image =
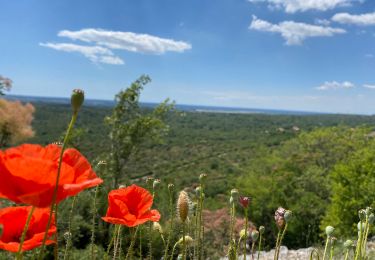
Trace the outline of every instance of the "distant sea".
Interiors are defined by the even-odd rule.
[[[176,104],[176,109],[181,111],[192,112],[222,113],[247,114],[262,114],[285,115],[304,115],[325,114],[323,113],[316,112],[296,111],[287,110],[267,109],[248,108],[228,107],[212,106],[194,105]],[[31,96],[11,95],[6,95],[5,98],[9,100],[19,100],[23,102],[38,103],[65,104],[70,104],[70,98],[46,97]],[[115,101],[105,100],[87,99],[89,100],[85,100],[85,106],[93,106],[112,107],[115,105]],[[146,107],[154,107],[158,105],[157,103],[153,103],[141,102],[141,106]]]

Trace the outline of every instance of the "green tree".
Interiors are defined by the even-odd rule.
[[[146,113],[140,106],[139,100],[141,92],[146,84],[152,80],[147,76],[143,75],[131,84],[129,88],[120,91],[115,97],[116,104],[114,108],[111,116],[106,117],[105,122],[110,128],[110,132],[109,136],[110,140],[111,150],[109,157],[109,168],[113,183],[113,187],[117,187],[120,180],[127,179],[124,168],[128,161],[130,156],[139,149],[141,145],[149,141],[158,142],[162,141],[162,136],[166,134],[169,128],[165,121],[166,115],[173,109],[174,105],[167,99],[156,107],[150,112]]]
[[[11,79],[4,77],[0,75],[0,96],[4,95],[4,91],[9,91],[12,86],[12,82],[13,83]]]

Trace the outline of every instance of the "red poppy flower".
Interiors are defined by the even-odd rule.
[[[251,198],[246,196],[240,196],[239,198],[239,202],[243,208],[248,208],[249,205],[251,201]]]
[[[57,145],[49,145],[45,147],[39,145],[25,144],[17,147],[8,149],[5,151],[0,151],[0,198],[6,198],[18,203],[23,203],[39,207],[45,207],[50,205],[55,187],[56,178],[58,167],[59,156],[62,148]],[[95,186],[103,182],[96,176],[86,158],[74,149],[68,149],[64,151],[56,202],[57,203],[69,196],[72,196],[87,188]]]
[[[1,249],[13,252],[17,252],[18,250],[21,237],[27,218],[32,207],[30,206],[24,206],[20,207],[11,207],[0,209],[0,223],[3,227],[3,232],[0,238],[0,249]],[[49,216],[49,208],[35,208],[30,222],[22,248],[22,251],[26,251],[42,245],[46,227]],[[53,215],[51,225],[48,231],[48,235],[51,237],[56,232],[55,219]],[[46,245],[55,243],[55,241],[47,239]]]
[[[136,185],[131,185],[131,186],[111,191],[108,196],[109,206],[105,217],[101,218],[105,221],[114,224],[119,224],[131,227],[137,226],[149,221],[157,222],[160,218],[160,213],[156,210],[150,210],[153,203],[153,196],[146,190]]]

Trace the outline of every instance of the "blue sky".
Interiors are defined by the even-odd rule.
[[[0,75],[11,78],[14,82],[11,94],[42,96],[59,96],[68,97],[73,88],[83,88],[90,99],[112,99],[115,94],[142,74],[151,75],[152,82],[144,91],[142,101],[158,102],[168,97],[180,104],[189,104],[299,110],[326,112],[375,114],[375,1],[367,0],[200,0],[111,0],[107,1],[85,0],[48,1],[44,0],[20,0],[16,1],[0,0]]]

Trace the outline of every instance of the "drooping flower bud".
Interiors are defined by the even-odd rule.
[[[352,240],[347,240],[344,242],[344,246],[346,249],[350,249],[349,248],[354,246],[354,244]]]
[[[207,174],[203,173],[201,175],[200,173],[199,179],[201,183],[205,181],[207,178]]]
[[[240,196],[239,198],[239,202],[242,207],[246,209],[247,208],[248,208],[251,201],[251,198],[246,196]]]
[[[187,236],[186,234],[185,239],[186,246],[189,246],[193,245],[194,241],[192,237],[188,235]],[[178,244],[182,244],[183,242],[183,237],[181,237],[178,242]]]
[[[335,228],[331,226],[327,226],[325,229],[326,235],[329,237],[331,237],[335,229]]]
[[[70,232],[65,232],[63,236],[65,237],[63,238],[67,241],[70,240],[70,239],[72,235]]]
[[[359,218],[361,221],[365,221],[366,217],[366,210],[362,209],[358,211]]]
[[[198,198],[201,194],[202,189],[201,186],[197,186],[195,190],[196,194],[197,197],[198,195]]]
[[[283,228],[285,224],[285,220],[284,216],[286,211],[284,208],[280,207],[275,211],[275,213],[274,218],[277,226],[280,230],[281,229]]]
[[[153,222],[153,230],[154,230],[160,233],[161,234],[163,234],[163,230],[162,227],[159,222]]]
[[[71,97],[71,105],[74,113],[77,113],[81,107],[84,101],[84,91],[80,89],[74,89],[72,94]]]
[[[260,226],[259,229],[260,234],[263,235],[265,231],[265,227],[264,226]]]
[[[292,211],[288,210],[286,210],[284,216],[284,220],[285,218],[286,223],[291,222],[289,221],[293,218],[293,214]]]
[[[190,202],[188,194],[184,191],[181,191],[178,198],[177,205],[179,220],[180,218],[181,222],[185,222],[187,218],[189,211],[189,202]]]
[[[369,217],[372,212],[372,208],[370,207],[366,207],[365,213],[366,211],[366,216],[368,216]]]
[[[257,230],[253,230],[251,233],[251,237],[253,242],[256,242],[258,240],[259,236],[259,232]]]
[[[171,193],[174,189],[174,184],[170,184],[172,183],[168,184],[168,189]]]
[[[239,194],[238,189],[232,189],[231,192],[231,196],[235,199],[237,199]]]
[[[161,180],[159,179],[155,179],[153,182],[153,188],[154,190],[158,187],[161,182]]]
[[[362,227],[362,231],[366,230],[366,223],[360,221],[361,222],[358,222],[357,226],[358,232],[360,232]]]

